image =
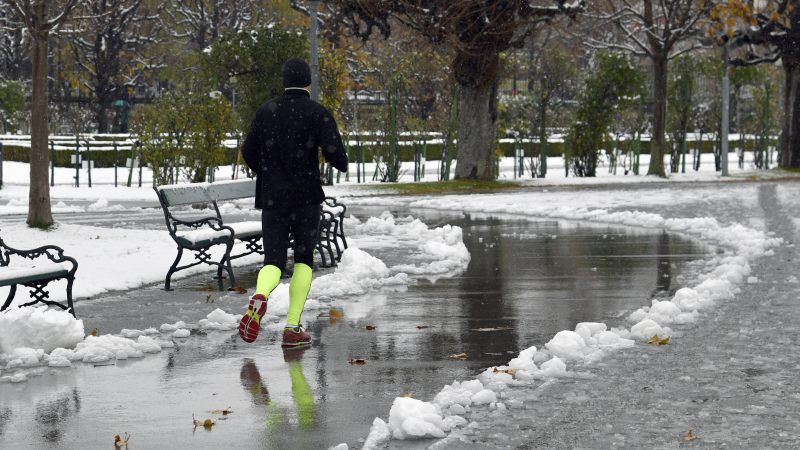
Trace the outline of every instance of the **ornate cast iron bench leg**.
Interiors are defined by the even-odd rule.
[[[171,276],[175,273],[182,256],[183,251],[183,247],[178,246],[178,253],[175,260],[168,271],[165,281],[165,286],[164,291],[172,291],[171,286],[170,288],[171,282]]]
[[[16,292],[17,286],[15,283],[14,285],[10,285],[10,290],[8,296],[3,305],[0,309],[0,311],[3,311],[7,309],[10,305],[14,297]]]

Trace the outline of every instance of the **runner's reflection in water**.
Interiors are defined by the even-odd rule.
[[[312,391],[302,371],[301,357],[307,348],[284,349],[284,360],[288,366],[291,383],[291,391],[297,414],[297,425],[303,429],[313,429],[316,425],[316,406]],[[240,372],[241,383],[245,390],[249,392],[255,405],[266,407],[266,425],[271,432],[281,430],[289,421],[284,407],[271,399],[267,388],[254,361],[248,358],[245,359]]]

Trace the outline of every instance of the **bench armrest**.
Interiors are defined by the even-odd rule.
[[[338,201],[335,197],[325,197],[324,204],[330,208],[337,208],[342,209],[334,213],[340,217],[340,218],[344,218],[346,213],[346,206]]]
[[[208,226],[216,230],[221,230],[227,228],[231,228],[225,226],[220,218],[216,217],[208,217],[192,221],[185,221],[178,219],[174,217],[171,217],[171,221],[176,225],[193,228],[199,228],[204,226]]]
[[[206,227],[216,231],[227,231],[229,234],[229,239],[232,241],[235,235],[235,230],[231,227],[223,224],[223,222],[220,218],[214,217],[209,217],[192,221],[185,221],[171,217],[172,223],[171,229],[169,230],[174,240],[178,239],[177,235],[178,227],[181,226],[187,228],[198,229]]]
[[[2,251],[2,265],[8,265],[10,255],[16,255],[23,258],[34,260],[43,256],[55,263],[62,263],[66,262],[70,263],[72,267],[69,271],[71,276],[77,271],[78,263],[74,258],[64,255],[64,250],[58,246],[52,245],[47,245],[32,249],[26,250],[18,249],[10,247],[0,240],[0,251]]]

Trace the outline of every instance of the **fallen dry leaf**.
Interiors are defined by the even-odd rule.
[[[215,424],[215,422],[214,421],[210,419],[206,419],[202,421],[198,420],[196,420],[194,415],[192,415],[194,427],[196,428],[199,426],[201,426],[207,429],[211,429]]]
[[[124,435],[124,439],[119,435],[115,435],[114,438],[114,444],[116,448],[126,447],[127,449],[128,442],[130,438],[130,434],[126,432]]]
[[[342,309],[338,308],[331,308],[329,311],[329,322],[331,325],[335,325],[344,317],[344,313]]]
[[[471,331],[483,332],[502,331],[512,330],[512,328],[510,327],[492,327],[490,328],[481,328],[471,329]]]
[[[95,328],[91,331],[90,335],[95,337],[99,335],[98,329],[96,328]]]
[[[412,398],[412,394],[408,392],[402,393],[400,397],[405,398]]]
[[[237,286],[232,290],[239,294],[246,294],[248,290],[240,286]]]
[[[516,371],[516,369],[499,369],[496,367],[494,367],[493,370],[494,373],[504,373],[514,375],[514,374]]]
[[[213,410],[209,411],[209,413],[219,415],[227,416],[227,415],[232,413],[231,407],[229,406],[228,408],[222,409]]]
[[[415,327],[418,329],[425,329],[430,327],[426,325],[425,325],[419,325]]]
[[[206,298],[206,303],[213,303],[213,300],[210,298],[212,298],[212,294],[208,294]]]
[[[670,340],[669,336],[662,338],[657,335],[653,335],[646,343],[652,345],[668,345]]]
[[[366,359],[358,358],[352,358],[347,361],[351,364],[355,364],[360,365],[366,364]]]
[[[454,359],[466,360],[468,357],[467,353],[461,353],[457,354],[454,354],[449,356],[449,358]]]
[[[370,325],[365,326],[366,330],[371,331],[376,329],[376,326]]]
[[[683,440],[687,442],[692,441],[698,439],[698,436],[693,433],[693,430],[690,429],[687,434],[683,437]]]

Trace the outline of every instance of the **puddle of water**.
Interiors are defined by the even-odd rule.
[[[32,446],[93,447],[112,444],[114,434],[132,433],[131,444],[144,448],[171,446],[198,448],[242,447],[255,448],[321,448],[343,442],[358,446],[358,439],[365,437],[374,416],[386,417],[394,397],[405,394],[429,401],[446,383],[471,378],[488,366],[505,363],[523,348],[544,343],[561,329],[572,329],[580,321],[602,321],[611,325],[624,324],[624,313],[648,303],[650,298],[676,290],[688,275],[686,262],[704,257],[703,249],[692,242],[665,234],[613,227],[581,225],[552,221],[533,222],[447,216],[414,210],[414,215],[433,227],[447,223],[461,226],[472,260],[466,272],[451,279],[423,280],[401,292],[381,292],[342,301],[344,317],[315,317],[317,312],[306,313],[315,346],[302,353],[283,353],[279,346],[279,323],[269,327],[254,345],[244,344],[229,332],[193,336],[159,355],[100,367],[77,364],[71,369],[51,370],[20,385],[0,384],[0,448]],[[205,303],[205,294],[196,290],[206,277],[194,277],[180,282],[186,289],[167,294],[153,287],[77,306],[88,327],[115,332],[122,328],[141,328],[179,320],[197,320],[219,305]],[[389,267],[406,261],[404,251],[380,254]],[[241,285],[253,285],[256,269],[236,271]],[[197,418],[218,420],[210,431],[192,426],[192,413]],[[207,412],[230,407],[235,412],[224,417]],[[382,211],[361,209],[356,216],[377,215]],[[226,310],[245,299],[227,299]],[[456,353],[467,353],[467,360],[449,358]],[[349,364],[355,357],[366,359],[366,364]]]

